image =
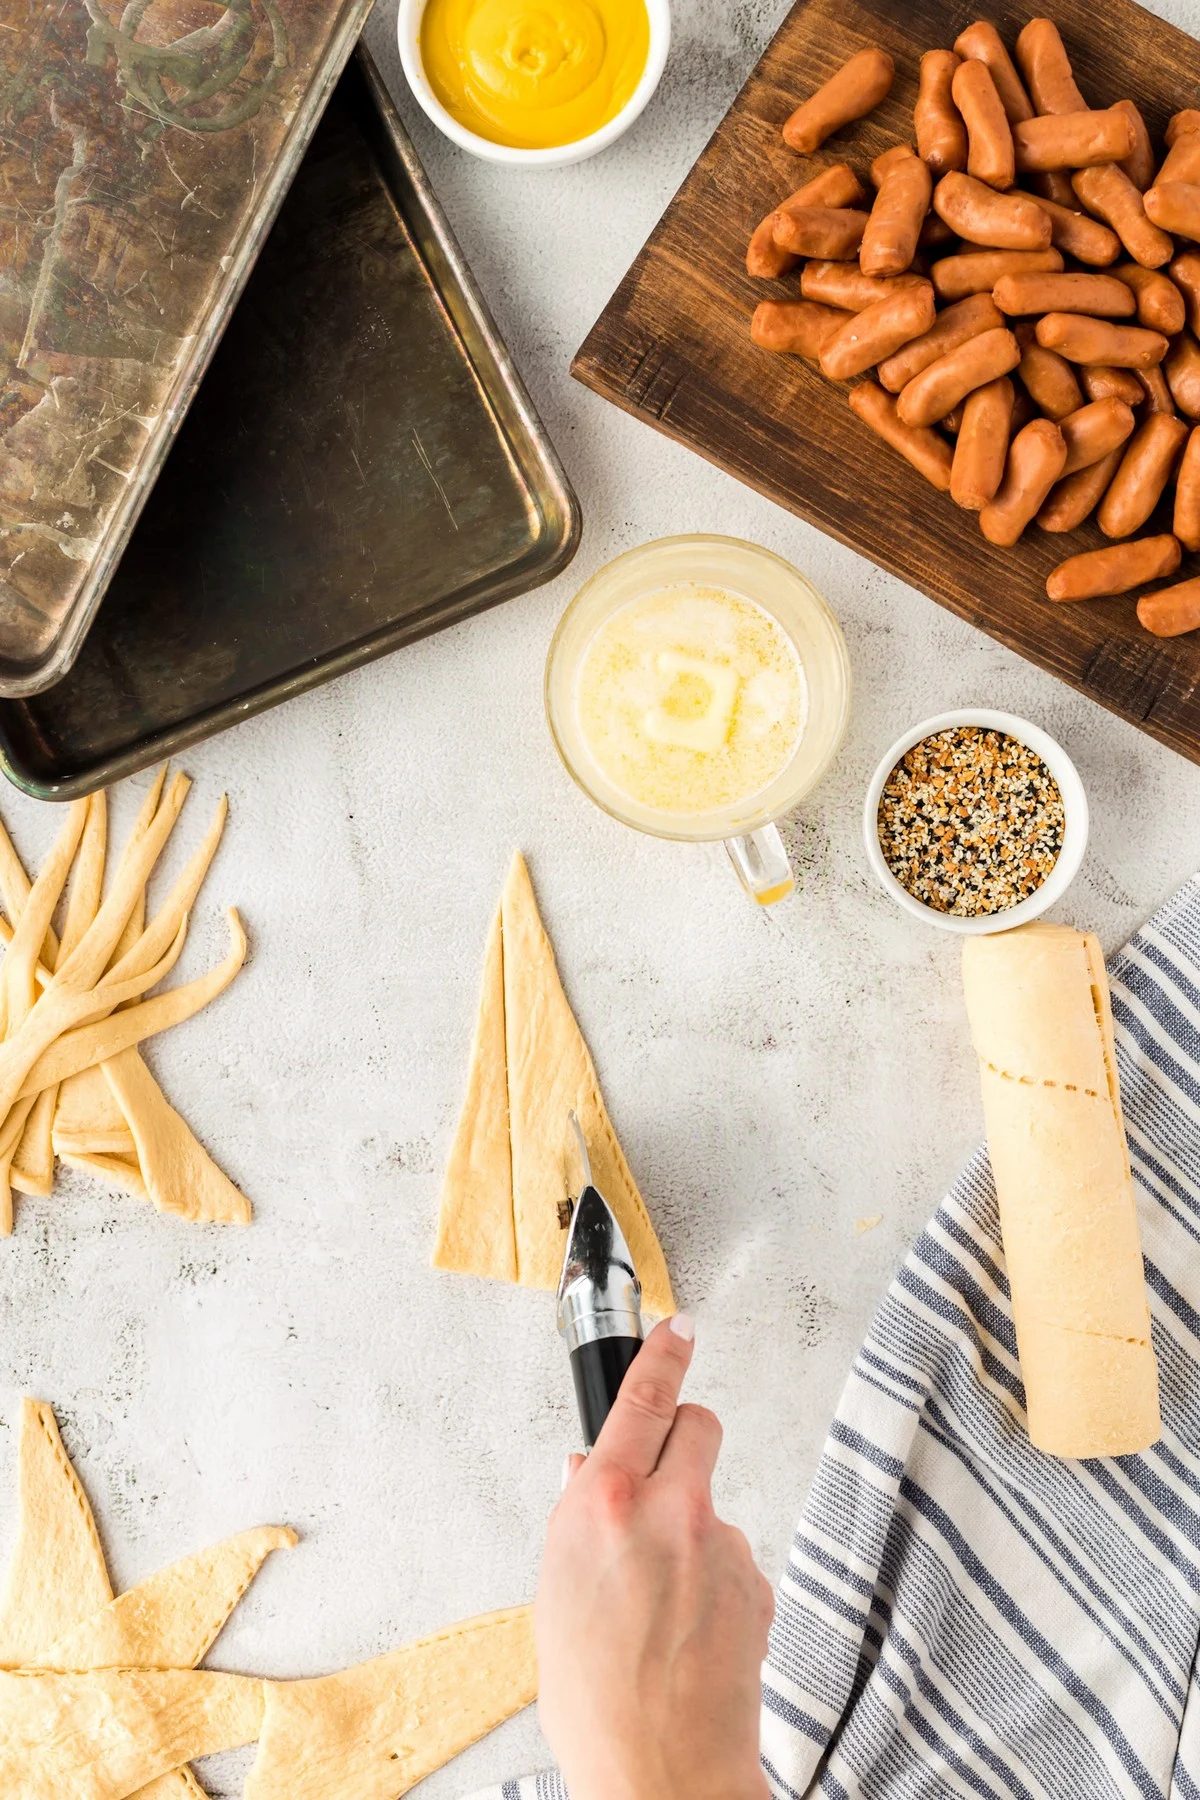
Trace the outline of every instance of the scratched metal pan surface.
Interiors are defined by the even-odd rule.
[[[85,793],[347,670],[549,579],[571,560],[581,528],[577,501],[473,282],[373,66],[361,48],[340,82],[74,665],[54,688],[0,704],[0,759],[10,780],[40,797],[62,799]]]
[[[0,695],[31,694],[59,678],[77,654],[118,558],[368,12],[369,0],[4,0],[0,4],[0,619]]]

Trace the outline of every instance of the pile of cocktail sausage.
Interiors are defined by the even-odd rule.
[[[1057,26],[1044,17],[1028,22],[1015,41],[1015,63],[992,23],[974,22],[953,45],[922,56],[912,144],[890,147],[871,163],[872,199],[848,162],[834,162],[789,196],[755,229],[746,256],[750,275],[774,280],[799,269],[799,298],[762,301],[752,319],[755,344],[815,361],[832,381],[855,381],[848,402],[859,418],[960,506],[978,513],[982,534],[995,545],[1012,546],[1031,523],[1050,533],[1069,533],[1092,514],[1112,546],[1068,557],[1046,581],[1050,600],[1069,601],[1134,592],[1179,570],[1183,549],[1200,551],[1200,424],[1200,306],[1200,109],[1173,115],[1160,163],[1138,107],[1125,98],[1104,109],[1091,109],[1077,86]],[[880,48],[861,50],[787,119],[782,136],[790,149],[809,156],[837,131],[870,112],[892,89],[894,60]],[[1200,628],[1200,576],[1140,595],[1136,612],[1146,630],[1169,637]],[[1173,483],[1172,531],[1138,536]]]

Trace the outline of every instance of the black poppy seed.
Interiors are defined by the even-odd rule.
[[[1065,810],[1058,784],[1037,753],[1009,735],[970,725],[934,734],[912,747],[891,771],[881,797],[878,817],[879,841],[889,869],[911,895],[933,909],[958,916],[979,916],[1006,910],[1037,892],[1052,870],[1064,844]]]

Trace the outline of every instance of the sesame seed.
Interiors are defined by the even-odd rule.
[[[882,792],[878,817],[879,840],[888,868],[914,898],[940,912],[970,918],[1005,911],[1030,897],[1046,881],[1062,849],[1066,814],[1059,786],[1039,755],[1008,734],[965,725],[932,735],[911,748],[892,770]]]

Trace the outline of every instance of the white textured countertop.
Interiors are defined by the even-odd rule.
[[[1061,739],[1077,762],[1093,804],[1092,847],[1059,917],[1097,928],[1112,948],[1198,864],[1200,772],[867,563],[570,382],[567,363],[786,10],[782,0],[675,0],[676,38],[663,88],[631,135],[600,160],[529,177],[476,162],[435,136],[401,87],[391,0],[383,0],[368,34],[459,238],[578,490],[586,521],[581,551],[562,580],[219,737],[183,758],[197,785],[178,835],[193,842],[220,790],[229,790],[232,821],[196,916],[187,972],[223,951],[222,907],[236,901],[251,933],[252,961],[226,998],[148,1051],[166,1089],[258,1208],[249,1231],[189,1228],[69,1176],[50,1201],[20,1201],[15,1238],[0,1246],[0,1556],[13,1541],[13,1426],[21,1390],[54,1402],[123,1586],[221,1534],[269,1519],[298,1526],[302,1545],[268,1564],[211,1661],[262,1675],[317,1673],[369,1656],[458,1617],[532,1595],[544,1520],[577,1427],[549,1298],[436,1274],[428,1267],[441,1167],[460,1102],[485,934],[512,849],[522,847],[623,1143],[657,1220],[681,1301],[700,1317],[692,1391],[726,1420],[720,1498],[774,1576],[848,1364],[888,1277],[982,1129],[952,938],[907,919],[873,886],[859,842],[859,810],[866,777],[894,735],[927,713],[976,701],[1024,713]],[[852,654],[856,696],[851,731],[835,770],[788,829],[802,871],[799,897],[764,916],[741,898],[720,847],[676,847],[629,833],[588,805],[558,766],[541,714],[541,669],[553,622],[581,580],[614,554],[653,536],[700,528],[753,538],[805,567],[840,617]],[[491,1736],[421,1790],[433,1800],[547,1760],[531,1713]],[[48,846],[57,815],[4,788],[0,811],[33,860]],[[244,1756],[204,1771],[214,1796],[239,1795]],[[117,816],[127,824],[145,778],[121,790]],[[1158,8],[1195,29],[1200,3]],[[883,1225],[859,1238],[853,1220],[877,1212]]]

